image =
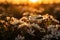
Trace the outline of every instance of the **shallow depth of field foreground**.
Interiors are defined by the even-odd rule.
[[[38,0],[30,0],[29,2],[25,3],[15,4],[7,2],[0,3],[0,40],[60,40],[60,3],[53,3],[53,1],[50,5],[50,3],[46,4],[42,2],[43,3],[40,3],[39,5]],[[14,3],[16,3],[15,1]]]

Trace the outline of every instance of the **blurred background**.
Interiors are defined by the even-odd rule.
[[[0,40],[60,40],[60,0],[0,0]]]

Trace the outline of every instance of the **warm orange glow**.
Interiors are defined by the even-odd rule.
[[[10,3],[17,4],[24,3],[24,4],[28,2],[29,3],[40,3],[49,4],[47,3],[51,4],[56,3],[60,3],[60,0],[0,0],[0,4],[1,3],[7,2],[6,1]]]
[[[20,2],[20,0],[13,0],[13,3],[19,4]]]
[[[29,2],[35,3],[39,1],[37,0],[29,0]]]

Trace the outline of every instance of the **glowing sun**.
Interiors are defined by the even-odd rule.
[[[34,3],[38,2],[38,0],[30,0],[30,2]]]

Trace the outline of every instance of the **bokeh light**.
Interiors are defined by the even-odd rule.
[[[34,3],[38,2],[38,0],[28,0],[33,3]]]

